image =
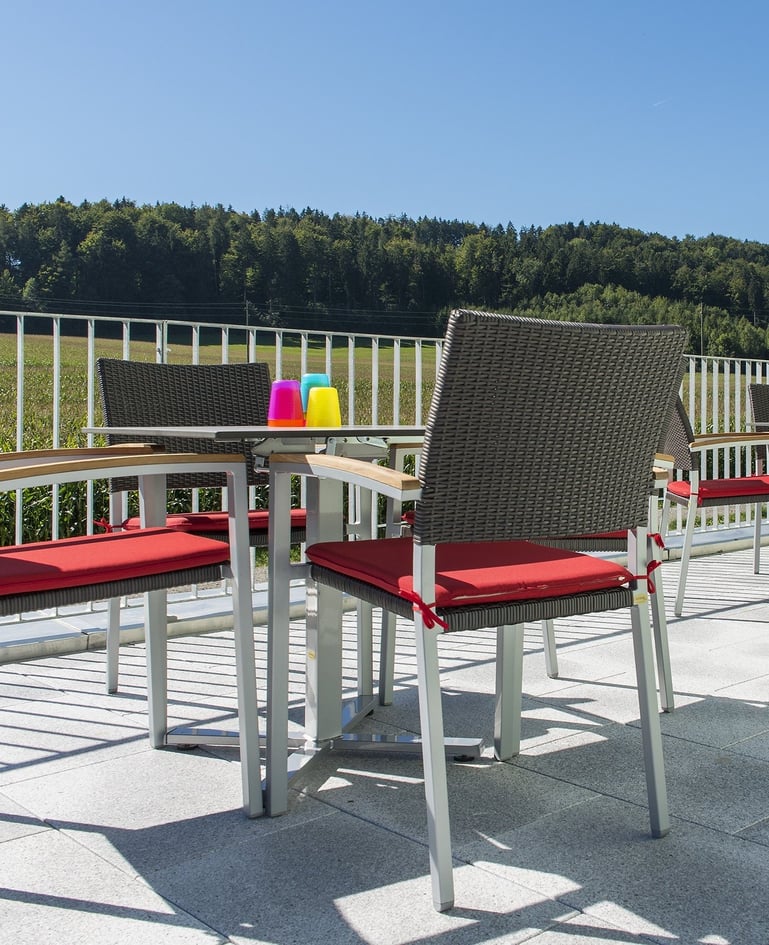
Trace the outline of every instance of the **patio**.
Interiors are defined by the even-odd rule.
[[[553,681],[545,675],[540,627],[526,626],[523,751],[513,764],[494,763],[488,748],[481,763],[450,765],[449,782],[458,902],[450,913],[436,914],[430,898],[421,763],[386,755],[325,753],[292,792],[291,811],[283,818],[244,819],[237,750],[152,751],[147,747],[143,644],[122,647],[120,694],[104,695],[104,653],[85,651],[0,666],[0,745],[0,943],[279,943],[513,943],[604,945],[650,942],[764,945],[769,941],[769,791],[769,674],[766,670],[767,576],[753,574],[750,550],[701,557],[692,564],[685,616],[669,622],[677,710],[662,718],[672,830],[662,841],[649,837],[628,616],[622,612],[557,623],[561,677]],[[227,718],[235,704],[231,633],[223,631],[173,639],[170,692],[179,720]],[[446,734],[490,735],[493,712],[493,634],[467,633],[444,638]],[[362,728],[411,731],[417,717],[411,625],[404,624],[399,635],[396,704],[377,710]],[[304,654],[300,620],[292,637],[292,679],[299,708]],[[661,569],[668,598],[674,594],[678,563],[671,560]],[[346,673],[354,669],[354,616],[349,614]],[[264,628],[258,628],[258,657],[264,655]]]

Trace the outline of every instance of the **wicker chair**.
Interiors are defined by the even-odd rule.
[[[176,365],[101,358],[96,363],[105,426],[164,426],[222,424],[243,425],[266,424],[270,392],[269,367],[263,363],[196,365]],[[265,475],[257,472],[247,441],[225,442],[190,438],[156,437],[152,440],[168,452],[193,452],[201,454],[242,453],[250,485],[265,484]],[[227,511],[170,513],[167,520],[168,527],[224,540],[228,539]],[[138,517],[123,518],[122,494],[137,487],[135,478],[112,478],[111,483],[110,526],[130,529],[139,527]],[[117,602],[112,606],[107,634],[107,691],[114,692],[118,687],[119,633],[119,613]],[[170,475],[168,489],[220,487],[225,483],[221,475]],[[269,517],[267,510],[250,510],[249,515],[249,537],[252,547],[267,547]],[[291,543],[303,542],[305,537],[305,510],[296,508],[292,513]],[[107,436],[110,444],[124,444],[130,437],[114,434]]]
[[[763,450],[769,442],[769,434],[758,431],[754,433],[739,433],[725,432],[695,437],[686,411],[679,397],[677,401],[665,451],[673,456],[675,467],[684,472],[686,477],[670,481],[666,489],[663,521],[667,523],[670,503],[686,507],[686,522],[679,580],[674,609],[676,617],[682,614],[698,509],[751,504],[759,506],[754,523],[754,571],[759,571],[762,514],[759,507],[769,501],[769,475],[749,475],[718,478],[702,478],[701,473],[707,453],[715,449],[743,449]],[[758,406],[761,394],[755,394],[755,402]]]
[[[509,759],[519,751],[524,622],[623,608],[631,611],[651,829],[654,836],[664,836],[669,826],[648,609],[646,520],[648,515],[648,479],[660,433],[660,397],[669,403],[676,392],[686,332],[671,326],[597,326],[461,311],[452,313],[427,427],[418,483],[422,486],[415,509],[413,538],[314,543],[306,550],[314,580],[368,601],[414,621],[433,896],[436,909],[445,910],[453,905],[453,880],[437,641],[441,632],[497,627],[497,688],[495,718],[495,751],[499,759]],[[529,539],[604,532],[620,527],[628,531],[629,568],[608,560],[534,543]],[[378,469],[335,463],[335,457],[293,456],[272,457],[271,477],[301,474],[375,483]],[[376,490],[413,497],[415,479],[406,476],[393,486],[394,471],[386,470],[387,482],[377,481]],[[269,720],[274,747],[285,737],[283,719]],[[275,693],[276,703],[285,704],[285,692]]]
[[[231,578],[236,648],[240,743],[245,811],[252,817],[262,813],[249,553],[246,529],[247,491],[245,473],[240,455],[165,454],[144,445],[2,454],[0,461],[0,487],[3,491],[128,475],[138,477],[144,527],[135,530],[40,541],[0,547],[0,612],[3,616],[144,592],[147,656],[148,720],[151,746],[157,747],[189,740],[187,736],[177,740],[167,727],[167,675],[166,588]],[[226,476],[228,504],[232,511],[229,543],[163,527],[153,527],[165,517],[165,476],[179,472]]]

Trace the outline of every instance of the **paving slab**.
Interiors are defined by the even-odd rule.
[[[55,829],[0,844],[2,887],[0,898],[0,945],[149,945],[161,942],[165,945],[224,945],[226,938],[178,906],[165,899],[142,880],[135,880]]]
[[[333,817],[324,817],[207,855],[181,869],[171,867],[151,876],[152,887],[166,898],[193,909],[200,919],[225,933],[233,943],[335,943],[339,945],[405,945],[412,942],[431,941],[455,945],[485,942],[527,942],[543,930],[576,914],[572,908],[493,873],[457,863],[455,910],[441,915],[433,910],[427,867],[427,849],[421,844],[378,828],[364,820],[336,812]]]
[[[480,842],[462,852],[476,865],[522,885],[559,899],[581,913],[603,920],[636,936],[668,945],[700,945],[705,942],[733,945],[758,945],[769,940],[769,911],[764,906],[769,885],[769,863],[765,848],[677,818],[668,837],[653,840],[648,834],[643,811],[633,805],[606,798],[597,798],[591,802],[495,838],[495,843]]]

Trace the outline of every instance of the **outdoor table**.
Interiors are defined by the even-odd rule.
[[[321,751],[337,746],[346,749],[422,751],[418,737],[355,736],[347,731],[374,708],[373,686],[367,678],[359,681],[358,696],[342,701],[341,593],[312,582],[305,568],[307,603],[307,667],[304,730],[291,741],[298,747],[286,760],[267,754],[266,811],[272,815],[284,812],[287,805],[287,780]],[[135,442],[171,437],[199,438],[222,442],[248,440],[256,463],[266,465],[273,453],[312,453],[322,449],[330,454],[367,459],[387,458],[410,444],[420,448],[425,427],[414,425],[351,425],[336,427],[222,426],[92,426],[82,428],[86,434],[130,436]],[[276,690],[284,691],[283,674],[288,679],[289,591],[291,579],[289,505],[276,511],[281,521],[273,521],[271,508],[268,574],[268,682],[267,705],[268,724],[288,725],[287,706],[281,705],[275,718],[274,698]],[[307,543],[343,538],[342,492],[340,483],[311,479],[307,480]],[[237,744],[237,733],[197,726],[176,729],[176,739],[197,744]],[[478,757],[483,739],[467,740],[453,740],[450,749],[453,753]],[[361,537],[366,537],[364,523]]]

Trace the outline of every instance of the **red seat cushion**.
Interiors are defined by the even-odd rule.
[[[166,527],[184,531],[203,533],[225,533],[228,529],[228,513],[224,511],[205,512],[173,513],[167,516]],[[266,509],[257,511],[249,511],[248,517],[249,523],[249,530],[253,532],[268,532],[269,513]],[[291,514],[291,527],[295,529],[306,527],[306,509],[292,509]],[[139,517],[131,517],[121,524],[124,529],[139,529],[141,525]]]
[[[109,533],[0,547],[0,596],[16,595],[68,587],[79,587],[222,563],[229,561],[229,545],[216,540],[163,528],[149,528],[141,531]]]
[[[739,502],[741,497],[750,498],[769,494],[769,476],[747,476],[731,478],[702,480],[699,485],[698,505],[707,500],[723,499],[724,504]],[[668,484],[667,491],[673,495],[686,499],[690,497],[691,491],[689,482],[685,480],[674,480]]]
[[[616,563],[592,556],[522,541],[483,543],[449,543],[436,546],[436,608],[568,596],[577,593],[618,587],[634,579],[630,571]],[[394,538],[390,539],[317,543],[305,551],[312,563],[337,571],[408,600],[416,601],[412,575],[412,538]]]

